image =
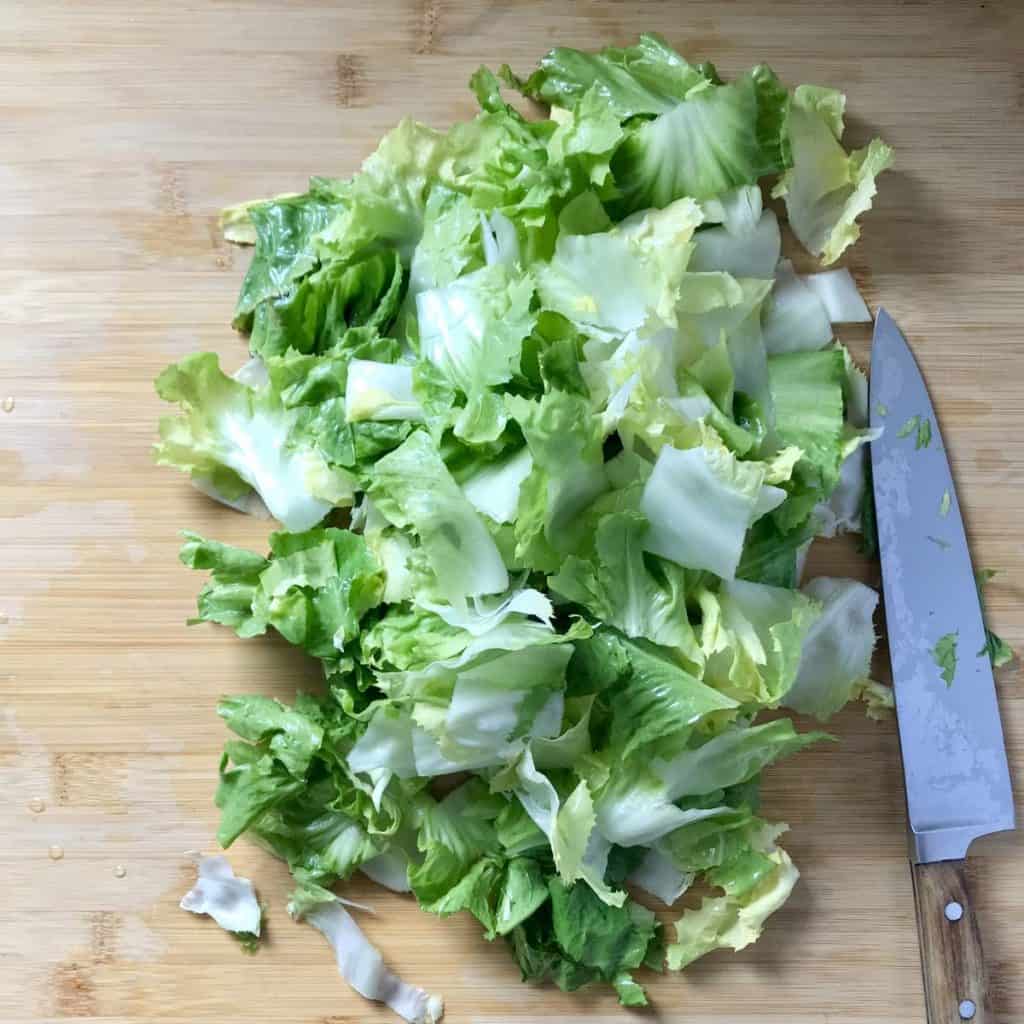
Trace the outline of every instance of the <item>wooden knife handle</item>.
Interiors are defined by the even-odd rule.
[[[961,1024],[964,1020],[976,1024],[996,1024],[991,1008],[978,925],[966,883],[964,860],[911,864],[919,936],[928,1024]]]

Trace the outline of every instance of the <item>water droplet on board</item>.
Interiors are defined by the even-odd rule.
[[[62,846],[56,845],[52,845],[49,849],[48,854],[51,860],[57,861],[63,858],[65,852]]]
[[[13,411],[15,406],[15,400],[13,396],[8,396],[3,399],[2,406],[4,412],[9,413]]]
[[[124,865],[118,864],[113,868],[113,873],[115,877],[120,879],[125,877],[127,873],[127,869]]]
[[[37,814],[42,813],[45,809],[46,806],[45,801],[39,796],[31,798],[28,802],[28,807],[31,812]]]

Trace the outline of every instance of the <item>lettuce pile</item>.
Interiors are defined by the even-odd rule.
[[[189,356],[160,375],[157,391],[182,412],[161,422],[158,461],[185,470],[204,492],[240,510],[277,519],[266,556],[187,533],[181,560],[210,575],[198,598],[198,617],[250,638],[273,630],[323,664],[325,692],[285,705],[263,696],[228,697],[218,710],[232,732],[220,768],[221,845],[246,835],[288,863],[297,885],[290,908],[329,934],[352,934],[331,887],[360,870],[441,917],[468,910],[490,940],[502,937],[527,980],[549,979],[565,990],[607,982],[626,1006],[646,1003],[637,969],[680,969],[712,949],[750,944],[799,876],[757,798],[762,769],[822,738],[774,708],[826,718],[858,695],[876,712],[889,696],[868,678],[877,594],[855,581],[820,577],[798,588],[803,555],[814,537],[860,526],[867,383],[833,336],[832,321],[868,315],[846,272],[801,276],[781,257],[780,226],[761,189],[783,199],[791,229],[806,248],[830,264],[853,242],[891,152],[880,140],[849,154],[842,146],[844,96],[816,85],[787,90],[765,65],[726,83],[711,64],[690,64],[654,35],[634,46],[592,54],[555,48],[526,80],[481,68],[471,80],[481,113],[445,132],[403,120],[350,179],[312,178],[308,191],[225,210],[226,237],[255,247],[232,322],[248,339],[252,360],[230,377],[210,352]],[[547,119],[526,119],[503,96],[504,87],[550,107]],[[672,906],[693,889],[669,930],[633,894]],[[404,997],[410,1019],[425,1019],[425,996]],[[363,994],[385,998],[362,977]]]

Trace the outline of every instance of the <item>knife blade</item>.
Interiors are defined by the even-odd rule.
[[[913,355],[897,325],[884,310],[878,310],[872,348],[870,386],[871,425],[884,431],[870,446],[884,597],[913,851],[918,863],[964,858],[973,838],[1014,827],[1013,797],[993,676],[985,645],[985,628],[968,546],[948,460],[929,395]],[[937,660],[943,648],[956,650],[952,681],[947,684]]]
[[[883,431],[870,445],[875,507],[890,652],[911,839],[912,876],[920,944],[925,1000],[929,1024],[950,1024],[957,1019],[982,1024],[993,1022],[979,928],[968,890],[964,858],[974,838],[1014,827],[1013,798],[995,687],[985,641],[985,626],[960,509],[945,449],[925,383],[905,338],[889,315],[879,309],[872,344],[870,389],[871,425]]]

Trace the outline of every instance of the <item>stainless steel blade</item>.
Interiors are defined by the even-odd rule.
[[[946,453],[924,381],[902,333],[884,310],[879,310],[874,332],[870,381],[871,426],[885,428],[881,437],[871,444],[872,470],[887,625],[914,856],[919,863],[963,858],[973,838],[1014,827],[1014,808],[996,692],[985,644],[985,631],[970,555]],[[955,638],[957,660],[952,684],[947,685],[935,657],[936,644],[951,633]],[[931,441],[922,447],[916,425],[928,420]]]

